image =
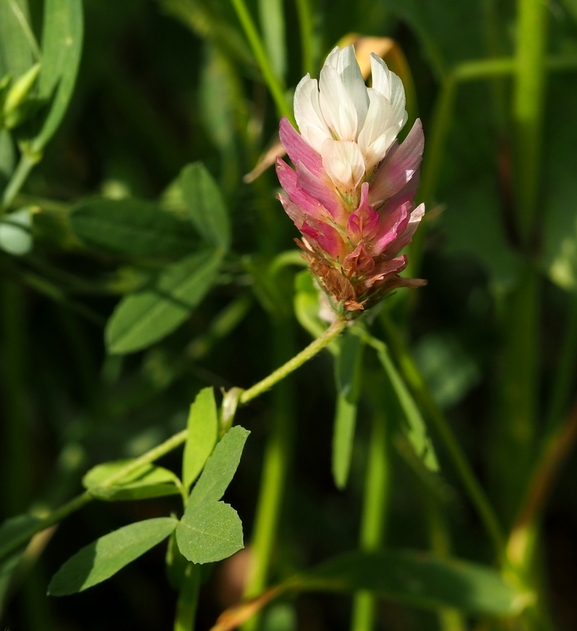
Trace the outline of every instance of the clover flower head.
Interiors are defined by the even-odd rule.
[[[285,117],[280,122],[280,139],[295,168],[291,169],[283,159],[277,159],[277,173],[285,195],[278,196],[285,210],[301,233],[302,239],[297,241],[314,274],[335,309],[352,318],[396,286],[422,286],[426,281],[401,278],[398,274],[407,266],[407,257],[398,253],[410,242],[424,212],[424,205],[414,209],[413,200],[417,187],[424,140],[421,123],[418,119],[402,144],[397,143],[396,137],[407,120],[404,89],[401,81],[378,56],[371,55],[372,86],[367,88],[355,57],[353,45],[343,49],[335,48],[326,59],[318,82],[307,74],[299,83],[295,91],[294,109],[300,135]]]

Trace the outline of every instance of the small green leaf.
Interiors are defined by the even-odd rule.
[[[520,592],[504,581],[498,573],[491,568],[460,560],[435,557],[429,554],[410,551],[383,551],[372,553],[354,552],[343,554],[313,569],[288,580],[284,585],[291,589],[321,591],[352,592],[362,589],[371,591],[393,601],[433,609],[450,607],[469,612],[506,616],[518,614],[531,600],[531,594]]]
[[[200,473],[216,444],[218,429],[218,417],[213,388],[205,388],[199,392],[190,408],[187,426],[188,434],[184,449],[183,460],[183,486],[188,490]]]
[[[439,467],[435,452],[424,421],[418,407],[411,394],[397,370],[384,344],[377,352],[378,357],[385,370],[402,409],[407,423],[403,428],[404,433],[418,456],[431,471],[438,471]]]
[[[179,480],[170,470],[150,464],[144,464],[127,476],[118,480],[112,485],[105,484],[106,480],[132,462],[131,460],[122,460],[100,464],[90,470],[83,478],[83,484],[91,493],[96,498],[107,501],[137,500],[178,494],[180,492],[178,486]]]
[[[246,439],[250,432],[240,426],[235,426],[227,433],[217,445],[207,462],[200,478],[192,491],[187,507],[187,511],[206,502],[220,500],[231,481],[238,467]]]
[[[244,445],[249,433],[239,425],[231,429],[217,445],[207,461],[202,473],[188,500],[183,517],[176,530],[176,541],[183,556],[194,563],[205,563],[218,561],[235,553],[243,547],[242,525],[236,511],[223,502],[219,502],[230,482],[238,466]]]
[[[242,524],[237,512],[229,505],[222,502],[208,502],[196,507],[192,515],[183,518],[176,531],[177,542],[180,550],[184,557],[196,564],[215,562],[227,558],[240,550],[244,547]]]
[[[207,242],[227,252],[230,245],[230,228],[228,214],[217,185],[202,163],[198,162],[185,167],[181,173],[180,181],[184,199],[191,219],[201,235]]]
[[[39,134],[33,142],[33,152],[40,152],[57,129],[65,113],[72,95],[82,51],[83,27],[83,14],[82,3],[78,0],[45,0],[42,39],[42,51],[43,59],[39,82],[39,99],[51,100],[50,109]]]
[[[131,524],[102,537],[82,549],[68,560],[64,564],[53,577],[49,585],[48,594],[55,596],[61,596],[82,591],[109,578],[125,566],[168,537],[178,524],[177,520],[173,518],[155,518]]]
[[[116,308],[107,324],[105,336],[108,350],[111,354],[122,354],[134,352],[147,347],[169,334],[188,318],[193,308],[200,302],[211,287],[221,262],[221,257],[213,251],[196,253],[170,266],[154,277],[145,287],[125,297]]]
[[[10,177],[14,169],[16,156],[10,133],[6,130],[0,129],[0,187],[3,187]]]
[[[75,233],[88,244],[135,256],[158,256],[176,259],[191,253],[197,248],[198,239],[189,223],[180,220],[151,203],[132,198],[122,200],[94,199],[81,202],[70,215],[70,224]]]
[[[337,398],[332,447],[332,471],[335,484],[339,489],[343,489],[347,483],[354,439],[362,360],[363,343],[360,337],[346,332],[337,342],[339,346],[335,367],[335,375],[337,391]]]
[[[30,208],[22,208],[3,217],[0,221],[0,249],[17,256],[21,256],[28,253],[31,250],[33,242],[32,235],[32,214]]]

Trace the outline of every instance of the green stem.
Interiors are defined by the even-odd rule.
[[[296,0],[296,5],[300,28],[303,74],[309,73],[311,76],[315,74],[316,70],[314,50],[314,18],[310,0]]]
[[[244,594],[245,599],[253,598],[263,592],[266,586],[273,553],[277,538],[283,501],[294,444],[295,416],[294,404],[296,397],[290,380],[286,380],[275,390],[273,426],[267,439],[253,534],[251,544],[251,552],[250,569]],[[273,335],[275,360],[290,354],[290,349],[293,345],[293,337],[290,330],[290,324],[283,319],[278,319],[275,323]],[[243,625],[244,631],[252,631],[258,628],[260,623],[260,615],[256,614]]]
[[[386,508],[389,500],[390,490],[390,464],[388,452],[388,441],[387,422],[384,403],[375,410],[369,446],[367,472],[366,474],[361,523],[360,544],[361,550],[369,552],[377,550],[382,546],[385,530]],[[354,597],[351,628],[354,631],[371,631],[375,628],[376,609],[378,601],[377,597],[370,591],[360,591]]]
[[[265,81],[276,104],[279,115],[286,116],[294,125],[294,119],[292,111],[288,104],[284,94],[285,88],[282,81],[275,74],[265,49],[253,20],[243,0],[231,0],[233,6],[235,10],[259,65]]]
[[[199,592],[201,581],[201,574],[199,565],[188,563],[184,573],[183,581],[180,587],[176,610],[175,622],[173,627],[174,631],[194,631]]]
[[[337,337],[346,325],[347,321],[337,321],[318,338],[302,351],[266,378],[241,394],[240,403],[245,403],[257,397],[287,376],[313,357]],[[24,531],[0,549],[0,561],[26,544],[32,536],[61,520],[90,502],[94,498],[86,491],[51,513],[32,527]],[[188,430],[182,430],[161,444],[147,452],[127,465],[105,480],[102,484],[111,485],[139,468],[144,464],[151,463],[183,444],[187,440]]]
[[[546,74],[547,17],[547,6],[540,0],[518,0],[516,67],[516,75],[513,98],[513,115],[516,137],[517,213],[517,226],[521,242],[526,248],[530,246],[535,228],[535,224],[538,201],[541,134],[544,109]]]
[[[478,481],[447,420],[435,402],[427,385],[412,358],[407,347],[393,324],[385,314],[382,320],[389,340],[391,344],[391,349],[396,358],[402,374],[435,427],[472,502],[475,507],[492,542],[497,556],[502,563],[505,559],[505,539],[502,528],[485,492]]]
[[[244,391],[239,400],[242,405],[257,397],[283,379],[313,357],[330,343],[334,339],[340,334],[347,324],[346,320],[337,320],[319,337],[303,350],[282,366],[267,377],[247,390]]]
[[[25,153],[23,153],[16,169],[7,185],[2,198],[2,202],[0,208],[0,217],[8,209],[17,194],[24,183],[33,167],[37,164],[40,158],[37,156],[31,156]]]

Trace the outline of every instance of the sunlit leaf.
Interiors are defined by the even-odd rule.
[[[26,27],[30,28],[29,21],[28,2],[24,0],[3,0],[0,4],[0,80],[9,73],[13,79],[25,73],[32,65],[34,60]]]
[[[134,523],[119,529],[100,538],[82,549],[68,560],[53,577],[48,588],[48,594],[55,596],[60,596],[80,592],[109,578],[125,566],[139,557],[171,534],[178,522],[173,518],[156,518]]]
[[[134,500],[178,494],[178,478],[170,470],[151,464],[144,464],[130,474],[110,484],[105,483],[106,479],[115,474],[132,462],[131,460],[122,460],[100,464],[90,470],[83,478],[83,484],[91,493],[96,498],[108,501]]]
[[[221,262],[220,255],[212,251],[196,253],[170,266],[156,276],[144,287],[124,298],[115,309],[107,325],[106,332],[106,341],[109,352],[113,354],[122,354],[134,352],[150,345],[169,334],[188,318],[193,308],[197,306],[211,287]]]
[[[195,563],[205,563],[217,561],[232,555],[243,547],[242,524],[235,510],[227,504],[219,501],[230,483],[239,463],[243,448],[249,432],[237,425],[229,431],[217,445],[207,462],[199,479],[191,493],[183,517],[176,530],[176,539],[179,548],[184,557]]]
[[[217,440],[218,428],[218,417],[213,388],[203,388],[196,397],[190,408],[187,425],[188,434],[183,456],[183,483],[186,489],[194,482],[202,470],[208,458],[213,451]]]
[[[42,39],[42,65],[39,81],[39,98],[50,100],[50,109],[40,132],[33,142],[33,151],[41,151],[58,127],[67,109],[75,84],[82,51],[83,29],[83,10],[81,0],[45,0]]]

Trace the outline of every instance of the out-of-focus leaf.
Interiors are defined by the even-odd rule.
[[[504,228],[499,216],[499,203],[494,183],[486,181],[475,184],[470,182],[464,186],[451,191],[449,207],[443,212],[440,223],[447,237],[443,251],[450,256],[455,255],[467,255],[481,262],[488,272],[492,288],[500,293],[509,291],[515,284],[523,261],[505,241]]]
[[[345,332],[338,340],[339,350],[335,365],[335,377],[337,392],[337,400],[332,443],[332,468],[333,478],[337,487],[343,489],[347,483],[354,439],[361,371],[363,343],[359,336]]]
[[[12,555],[0,563],[0,619],[1,619],[5,609],[10,586],[15,571],[22,556],[23,552],[19,552]]]
[[[286,53],[285,30],[284,12],[283,0],[259,0],[259,12],[261,28],[263,35],[264,45],[274,71],[279,78],[284,77],[286,70]]]
[[[384,0],[385,7],[394,15],[409,23],[415,30],[423,44],[427,55],[437,71],[443,72],[460,61],[482,57],[485,51],[483,36],[483,2],[452,2],[452,0],[437,0],[433,2],[423,2],[419,0]]]
[[[5,557],[3,551],[24,533],[41,521],[39,518],[29,515],[19,515],[4,521],[0,527],[0,556],[4,558],[0,563],[0,617],[1,619],[6,602],[14,572],[15,571],[22,556],[26,543],[20,549]]]
[[[82,2],[78,0],[45,0],[42,39],[42,65],[39,81],[39,98],[50,100],[50,108],[40,132],[34,140],[32,148],[34,152],[40,152],[57,129],[66,111],[74,88],[82,50],[83,28],[83,15]]]
[[[343,554],[311,570],[298,575],[284,583],[296,590],[351,592],[361,589],[372,591],[390,600],[421,607],[436,609],[443,607],[452,607],[463,611],[504,616],[511,616],[520,612],[531,600],[531,595],[517,590],[505,582],[497,572],[488,567],[456,559],[438,558],[426,553],[393,550],[372,553],[354,552]]]
[[[421,373],[428,384],[432,395],[438,405],[442,408],[448,408],[460,401],[463,397],[478,381],[480,377],[479,369],[472,359],[462,348],[453,337],[439,335],[429,335],[420,339],[414,350],[414,359]]]
[[[144,348],[161,339],[171,332],[187,319],[194,307],[198,305],[210,288],[220,265],[221,259],[220,255],[212,250],[195,254],[170,266],[164,271],[156,276],[144,287],[136,292],[125,297],[115,309],[106,327],[106,341],[109,352],[113,354],[121,354],[130,353]]]
[[[548,112],[544,137],[543,161],[544,165],[543,188],[543,211],[540,216],[542,224],[540,231],[542,239],[543,264],[553,282],[567,291],[577,291],[577,190],[573,165],[577,138],[577,126],[573,112],[577,106],[577,83],[575,73],[550,78],[549,87]]]
[[[407,423],[402,428],[406,437],[418,456],[430,470],[437,471],[439,467],[435,452],[424,421],[417,405],[395,366],[387,350],[384,346],[376,351],[380,361],[395,392]]]
[[[20,256],[26,254],[31,250],[33,242],[32,233],[32,214],[30,208],[22,208],[3,217],[0,221],[0,249],[14,255]]]
[[[101,500],[110,501],[136,500],[178,494],[178,479],[172,472],[164,468],[149,464],[144,464],[129,475],[117,481],[112,485],[103,484],[105,480],[122,469],[131,462],[129,459],[100,464],[90,470],[83,478],[83,486],[89,490],[93,496]]]
[[[214,144],[222,151],[227,151],[233,146],[236,132],[235,117],[235,110],[239,109],[240,89],[238,78],[227,59],[213,46],[207,45],[206,61],[202,71],[199,92],[201,112],[205,128]]]
[[[190,254],[197,246],[198,240],[192,227],[186,221],[181,221],[152,203],[132,198],[122,200],[102,199],[94,199],[81,202],[70,215],[70,222],[73,230],[81,239],[90,244],[117,252],[138,256],[155,256],[177,258]]]
[[[98,539],[82,549],[68,560],[64,564],[53,577],[48,588],[48,594],[55,596],[60,596],[80,592],[109,578],[129,563],[133,561],[166,538],[173,532],[178,522],[175,518],[156,518],[134,523],[119,529]]]
[[[213,388],[203,388],[196,397],[190,408],[187,426],[188,434],[183,456],[183,473],[182,478],[184,486],[187,490],[199,475],[216,444],[218,431],[218,421],[217,410]]]
[[[200,162],[186,166],[181,173],[180,180],[183,196],[189,212],[189,217],[205,240],[218,248],[227,251],[230,245],[230,227],[227,210],[217,185],[210,174]]]
[[[11,75],[13,79],[25,73],[33,63],[33,56],[26,30],[26,24],[29,28],[28,0],[3,0],[0,4],[0,79],[7,74]]]
[[[221,7],[213,0],[160,0],[165,9],[179,19],[199,36],[210,40],[232,61],[252,67],[257,65],[251,52],[239,30],[222,14]]]
[[[199,479],[192,491],[186,506],[184,515],[176,530],[176,538],[178,546],[183,556],[194,563],[205,563],[217,561],[232,555],[243,547],[243,535],[241,522],[235,510],[227,504],[219,501],[230,482],[238,466],[244,445],[249,432],[240,426],[236,426],[229,431],[217,445],[209,458]]]

